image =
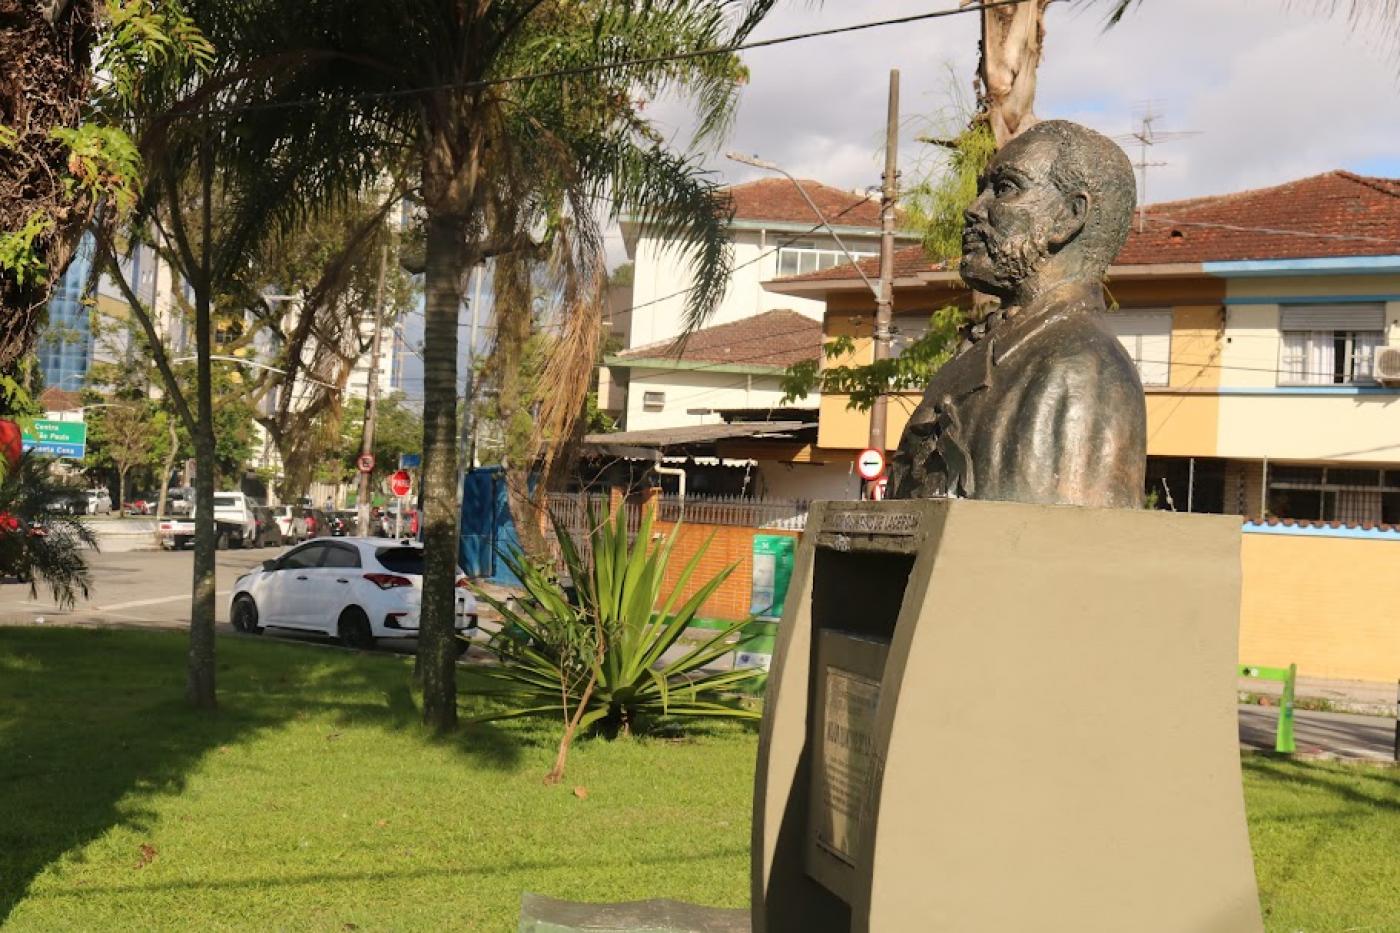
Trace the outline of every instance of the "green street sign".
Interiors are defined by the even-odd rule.
[[[22,450],[59,457],[80,460],[84,458],[87,435],[86,422],[37,419],[21,426]]]

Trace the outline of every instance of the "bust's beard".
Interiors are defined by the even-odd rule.
[[[1023,283],[1032,277],[1051,254],[1051,248],[1043,233],[1034,231],[1030,234],[1018,232],[1003,237],[985,228],[979,228],[972,234],[984,250],[965,248],[960,267],[961,276],[968,285],[976,290],[999,297],[1004,302],[1017,293]]]

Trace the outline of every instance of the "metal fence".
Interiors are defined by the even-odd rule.
[[[801,531],[805,529],[810,502],[806,500],[757,500],[733,497],[663,495],[656,499],[657,520],[690,524],[721,525],[773,530]],[[610,513],[609,495],[594,493],[550,493],[548,499],[549,511],[571,535],[584,561],[591,558],[589,513],[597,523],[607,520]],[[640,526],[643,506],[637,498],[628,498],[623,504],[629,533],[634,538]],[[552,525],[546,534],[557,560],[559,550]]]

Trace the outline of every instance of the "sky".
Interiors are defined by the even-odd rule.
[[[1056,3],[1048,10],[1036,108],[1039,117],[1072,119],[1114,137],[1130,133],[1145,107],[1159,115],[1158,131],[1195,131],[1152,147],[1147,177],[1149,202],[1268,186],[1337,168],[1400,178],[1400,44],[1370,24],[1351,30],[1343,17],[1327,17],[1302,0],[1145,0],[1114,29],[1103,30],[1106,2],[1086,4]],[[742,53],[750,73],[729,138],[704,159],[722,183],[742,182],[765,173],[724,159],[723,152],[736,149],[777,163],[795,175],[858,191],[879,184],[889,68],[901,70],[900,167],[906,183],[937,170],[936,154],[915,138],[954,126],[957,98],[970,99],[980,17],[970,14],[798,42]],[[753,38],[773,37],[950,8],[957,0],[786,0],[763,22]],[[648,108],[658,127],[681,149],[689,145],[690,108],[682,101],[660,99]],[[625,261],[620,235],[612,230],[608,240],[610,265]]]
[[[1366,174],[1400,175],[1400,43],[1384,38],[1371,24],[1352,30],[1343,18],[1309,11],[1318,4],[1280,0],[1145,0],[1115,28],[1104,31],[1105,1],[1050,6],[1035,110],[1040,117],[1074,119],[1115,138],[1131,132],[1147,108],[1158,114],[1157,130],[1196,132],[1155,145],[1147,159],[1168,164],[1148,169],[1148,202],[1262,187],[1341,167]],[[751,74],[729,140],[705,161],[726,184],[748,180],[764,172],[723,159],[723,150],[756,154],[796,174],[853,190],[879,184],[889,68],[901,71],[900,167],[906,181],[937,171],[936,153],[915,137],[956,126],[957,101],[971,99],[980,17],[970,14],[798,42],[742,53]],[[828,0],[823,4],[789,0],[766,19],[753,38],[765,38],[950,8],[954,0]],[[668,99],[654,105],[653,117],[678,147],[688,144],[689,107]],[[620,262],[620,240],[610,246]]]

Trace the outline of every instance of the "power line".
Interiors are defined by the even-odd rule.
[[[565,77],[730,54],[816,38],[820,38],[890,26],[903,25],[1022,4],[1031,0],[987,0],[981,3],[881,20],[868,21],[849,25],[684,52],[505,76],[350,95],[345,99],[360,100],[388,99],[449,90],[472,90],[559,77]],[[325,98],[304,98],[296,100],[237,105],[222,109],[219,113],[282,109],[325,103]]]

